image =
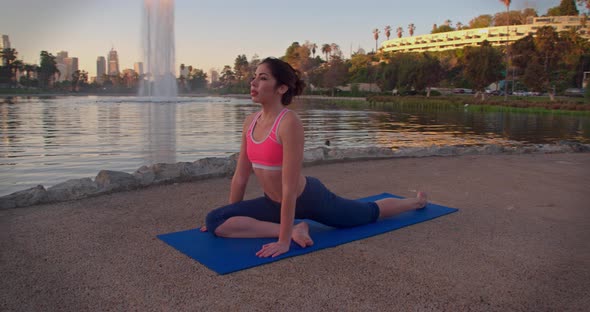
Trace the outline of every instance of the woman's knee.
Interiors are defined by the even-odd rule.
[[[206,217],[206,222],[207,230],[212,233],[216,235],[218,235],[217,231],[218,227],[222,224],[228,219],[224,217],[224,216],[220,208],[219,208],[209,212]]]

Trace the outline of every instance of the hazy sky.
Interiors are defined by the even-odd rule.
[[[325,43],[338,43],[346,58],[360,47],[369,52],[375,47],[372,30],[377,27],[383,32],[384,26],[389,25],[395,30],[399,26],[404,27],[404,36],[408,35],[407,27],[411,22],[416,25],[415,35],[430,33],[433,24],[441,24],[447,19],[451,20],[453,26],[458,22],[466,24],[474,17],[484,14],[493,14],[506,10],[501,0],[433,0],[411,1],[377,0],[352,1],[310,0],[271,1],[265,0],[239,1],[235,0],[175,0],[175,13],[176,63],[190,65],[207,71],[211,68],[221,69],[226,64],[232,66],[237,55],[245,54],[249,61],[255,53],[261,58],[268,56],[282,56],[289,45],[295,41],[302,43],[308,40],[320,46]],[[68,51],[70,56],[78,57],[80,69],[88,71],[90,76],[96,76],[96,56],[106,56],[112,46],[118,51],[121,69],[133,67],[133,63],[141,60],[141,36],[143,0],[0,0],[0,33],[9,35],[12,47],[17,50],[19,58],[28,63],[38,63],[40,50],[46,50],[55,55],[59,51]],[[514,10],[532,7],[540,14],[545,14],[548,8],[559,5],[560,0],[513,0],[511,6]],[[386,38],[382,32],[379,42]]]

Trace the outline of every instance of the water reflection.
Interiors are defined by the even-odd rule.
[[[0,196],[40,184],[48,186],[73,178],[94,177],[99,170],[106,169],[131,172],[143,165],[195,160],[206,157],[223,157],[238,151],[241,139],[242,124],[247,115],[259,110],[259,106],[246,99],[214,98],[183,98],[177,103],[148,103],[139,101],[134,97],[89,97],[20,97],[0,99]],[[377,146],[391,148],[411,146],[488,144],[551,143],[562,139],[590,144],[590,117],[582,115],[494,112],[487,112],[450,105],[380,105],[343,108],[334,104],[314,100],[310,103],[300,102],[290,107],[298,112],[304,125],[307,149],[322,146],[328,139],[333,147],[360,147]]]
[[[169,103],[147,103],[142,107],[145,111],[147,125],[143,137],[144,141],[142,145],[145,163],[149,164],[158,163],[176,163],[176,105]]]

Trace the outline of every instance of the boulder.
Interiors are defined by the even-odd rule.
[[[45,202],[47,198],[47,192],[45,188],[41,185],[37,185],[36,187],[31,188],[20,191],[18,191],[2,197],[0,197],[0,209],[8,209],[20,207],[24,207],[33,205]]]
[[[121,191],[134,189],[140,186],[140,181],[131,174],[119,171],[101,170],[96,177],[95,180],[99,192],[104,192]]]
[[[98,194],[98,188],[96,183],[89,178],[84,178],[80,179],[71,179],[48,188],[47,191],[47,202],[55,202],[72,200],[79,199],[93,195]]]

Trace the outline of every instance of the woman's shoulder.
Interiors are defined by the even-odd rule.
[[[302,122],[299,116],[296,112],[292,110],[288,110],[284,115],[279,125],[279,127],[278,131],[281,132],[292,132],[293,130],[294,129],[303,128]]]
[[[256,116],[256,115],[260,113],[261,112],[253,112],[246,116],[243,123],[245,127],[249,126],[252,122]]]
[[[299,115],[293,110],[287,109],[283,117],[283,121],[288,121],[292,122],[301,123],[301,121]]]

